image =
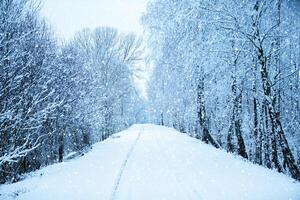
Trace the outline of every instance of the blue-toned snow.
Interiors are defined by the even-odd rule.
[[[300,184],[285,175],[252,164],[238,157],[216,149],[197,140],[180,133],[170,128],[152,125],[135,125],[127,130],[119,133],[105,141],[94,145],[92,151],[80,158],[67,162],[50,166],[36,172],[34,176],[17,183],[0,187],[0,199],[45,200],[163,200],[300,200]]]

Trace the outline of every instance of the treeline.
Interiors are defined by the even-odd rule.
[[[289,174],[295,179],[300,180],[300,150],[299,146],[300,140],[300,42],[300,5],[299,1],[293,0],[284,1],[278,0],[249,0],[243,1],[223,0],[155,0],[148,5],[147,13],[143,16],[143,22],[149,33],[149,45],[152,52],[149,60],[154,60],[154,69],[149,88],[150,109],[153,122],[160,124],[174,127],[215,146],[239,155],[255,163]]]
[[[124,35],[112,28],[98,28],[94,30],[84,30],[80,32],[69,42],[63,45],[59,45],[48,26],[39,15],[39,3],[31,0],[0,0],[0,7],[0,183],[18,181],[21,174],[38,169],[43,166],[51,164],[85,152],[95,142],[103,140],[115,132],[125,128],[136,122],[135,114],[139,97],[133,85],[136,64],[141,58],[141,40],[133,35]]]

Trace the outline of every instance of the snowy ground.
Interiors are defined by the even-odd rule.
[[[4,185],[0,187],[0,199],[53,200],[128,200],[217,200],[300,200],[300,185],[288,177],[255,165],[222,151],[213,148],[196,140],[169,128],[151,125],[136,125],[105,141],[94,145],[93,150],[85,156],[71,161],[50,166],[36,172],[34,176],[21,182],[10,185]]]

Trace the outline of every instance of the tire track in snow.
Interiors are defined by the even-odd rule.
[[[118,189],[120,185],[121,179],[127,164],[130,157],[140,137],[142,132],[143,132],[144,128],[145,127],[142,127],[138,134],[137,138],[136,138],[131,146],[129,151],[126,156],[125,159],[122,164],[120,169],[116,180],[113,187],[112,193],[110,199],[111,200],[115,200],[117,195]]]

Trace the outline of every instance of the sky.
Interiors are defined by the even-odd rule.
[[[134,32],[138,34],[143,34],[143,29],[139,22],[139,19],[143,12],[146,8],[147,0],[42,0],[42,13],[51,25],[58,37],[65,39],[69,39],[73,36],[75,32],[80,30],[83,28],[94,28],[98,26],[110,26],[118,28],[121,32]]]

